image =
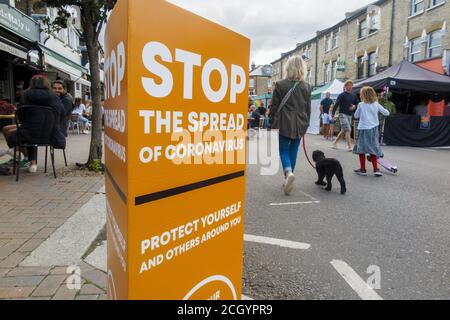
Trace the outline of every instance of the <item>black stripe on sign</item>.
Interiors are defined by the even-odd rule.
[[[108,177],[111,181],[114,188],[115,189],[119,196],[126,205],[127,203],[127,198],[126,196],[120,188],[109,171],[108,168],[105,167],[105,171]]]
[[[238,172],[223,176],[214,178],[191,184],[175,188],[146,195],[137,197],[135,199],[135,205],[137,206],[156,201],[166,198],[178,195],[196,190],[210,186],[239,178],[245,176],[245,171]]]

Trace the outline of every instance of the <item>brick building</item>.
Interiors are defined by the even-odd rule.
[[[272,65],[265,65],[257,66],[253,64],[251,69],[249,79],[250,77],[249,88],[249,95],[254,96],[258,96],[266,94],[272,91]]]
[[[285,53],[277,60],[273,62],[273,80],[277,81],[283,77],[284,66],[289,57],[295,54],[302,55],[308,66],[308,74],[306,80],[316,87],[330,82],[336,78],[344,80],[349,79],[362,79],[374,75],[384,69],[406,59],[431,70],[442,73],[449,71],[450,39],[447,26],[450,21],[450,4],[448,0],[381,0],[350,13],[346,13],[345,18],[333,26],[318,32],[314,38],[298,45],[292,51]]]

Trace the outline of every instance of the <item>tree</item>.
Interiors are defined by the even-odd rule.
[[[100,33],[107,20],[109,11],[112,10],[117,0],[38,0],[35,5],[38,8],[48,7],[57,9],[58,14],[56,18],[52,21],[45,19],[46,31],[51,33],[67,27],[68,21],[71,16],[69,10],[71,6],[75,6],[79,7],[81,14],[81,23],[84,40],[86,44],[90,68],[91,78],[91,95],[93,107],[92,110],[92,131],[89,156],[86,167],[91,168],[97,166],[101,161],[103,153],[102,132],[101,90],[99,54],[100,49],[99,38]]]

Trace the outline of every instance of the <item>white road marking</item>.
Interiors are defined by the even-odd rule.
[[[289,206],[294,205],[311,204],[320,204],[320,201],[306,201],[302,202],[298,202],[280,203],[271,203],[270,206]]]
[[[241,297],[242,302],[243,301],[248,301],[255,300],[247,296],[243,295]]]
[[[330,262],[335,269],[339,273],[355,292],[359,295],[361,299],[366,300],[383,300],[355,271],[345,262],[341,260],[334,260]]]
[[[311,245],[309,244],[278,239],[249,235],[245,234],[247,235],[244,235],[244,241],[249,242],[251,242],[263,244],[268,244],[287,248],[303,250],[307,250],[310,249]]]
[[[437,150],[426,148],[416,148],[414,149],[419,150],[431,152],[437,152]]]
[[[311,195],[310,195],[307,193],[300,190],[298,191],[307,197],[311,199],[313,200],[311,201],[319,201]]]

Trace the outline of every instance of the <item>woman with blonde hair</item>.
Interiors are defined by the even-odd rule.
[[[294,174],[297,160],[300,143],[309,126],[311,113],[311,86],[305,81],[306,65],[304,61],[301,57],[296,55],[292,57],[287,61],[285,69],[285,78],[276,83],[273,94],[272,104],[270,108],[271,129],[279,129],[279,151],[284,173],[283,191],[287,195],[292,193],[295,178]]]
[[[360,169],[354,171],[357,175],[367,176],[366,165],[366,154],[370,155],[374,170],[375,177],[381,177],[382,175],[378,168],[378,158],[382,157],[383,155],[379,142],[379,133],[378,129],[379,125],[379,112],[385,116],[389,116],[389,111],[379,104],[377,95],[375,91],[372,87],[365,87],[361,89],[360,95],[362,101],[358,106],[357,110],[354,117],[359,120],[357,141],[353,151],[354,153],[359,155],[360,163]]]

